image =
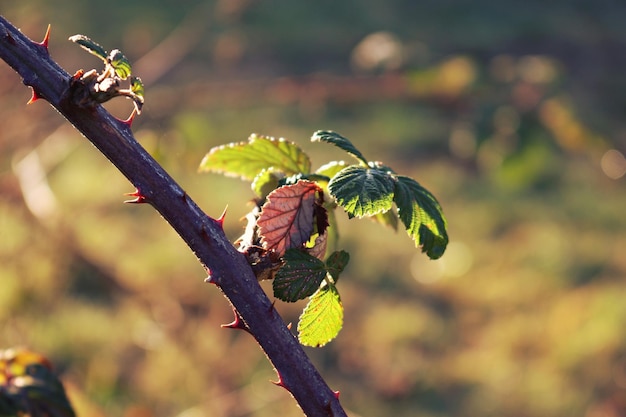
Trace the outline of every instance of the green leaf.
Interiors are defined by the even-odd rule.
[[[70,37],[69,40],[76,43],[84,49],[103,60],[106,64],[108,54],[104,48],[84,35],[77,34]]]
[[[283,260],[286,262],[276,274],[273,283],[274,296],[286,302],[294,302],[312,295],[317,291],[327,272],[324,263],[320,260],[304,251],[297,249],[291,249],[286,251]]]
[[[262,170],[252,181],[251,187],[254,192],[261,198],[265,198],[270,193],[278,187],[280,177],[276,174],[272,168]]]
[[[343,207],[350,217],[355,217],[372,216],[389,210],[392,206],[394,194],[394,178],[386,172],[378,169],[369,168],[353,165],[342,170],[330,180],[328,187],[330,194],[336,199],[339,205]]]
[[[317,347],[323,346],[336,337],[343,325],[343,308],[339,294],[334,285],[326,285],[318,290],[311,298],[300,317],[298,325],[298,338],[301,344],[306,346]]]
[[[142,98],[143,101],[144,93],[145,93],[144,86],[142,81],[139,77],[133,76],[131,76],[130,80],[130,84],[131,92],[137,96]]]
[[[410,177],[398,176],[395,191],[394,200],[398,208],[398,215],[406,228],[407,232],[431,259],[436,259],[442,256],[448,244],[448,237],[446,229],[446,221],[439,203],[431,193]]]
[[[332,278],[335,284],[338,282],[339,276],[343,271],[347,265],[349,261],[350,257],[348,252],[342,250],[334,252],[330,255],[326,261],[326,268],[328,272]]]
[[[332,161],[318,168],[315,172],[315,174],[322,176],[328,177],[328,181],[343,169],[349,165],[349,164],[344,161]],[[327,184],[327,181],[323,182]]]
[[[247,142],[233,143],[213,148],[204,157],[199,168],[199,172],[208,172],[221,173],[228,176],[233,176],[252,181],[262,170],[271,168],[275,171],[282,172],[286,175],[294,175],[300,173],[310,173],[310,161],[307,155],[295,144],[284,139],[278,139],[252,134]]]
[[[313,134],[311,141],[313,142],[320,141],[330,143],[334,145],[347,152],[359,160],[364,164],[367,165],[367,160],[355,146],[346,138],[335,132],[331,131],[318,131]]]
[[[129,61],[126,57],[119,49],[116,49],[111,52],[107,58],[107,62],[108,61],[118,77],[122,79],[126,79],[132,74],[131,65]]]

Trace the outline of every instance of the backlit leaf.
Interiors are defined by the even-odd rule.
[[[314,347],[319,347],[323,346],[336,337],[343,325],[343,308],[339,294],[334,285],[325,285],[316,292],[311,298],[300,317],[298,325],[298,339],[302,345]]]
[[[108,54],[104,48],[84,35],[77,34],[70,37],[69,40],[76,43],[84,49],[103,60],[106,64]]]
[[[336,199],[338,204],[343,207],[350,217],[355,217],[372,216],[387,211],[392,207],[394,192],[394,179],[387,172],[376,169],[353,165],[342,170],[335,176],[331,180],[328,187],[331,195]]]
[[[318,290],[322,281],[326,276],[327,272],[324,263],[320,260],[304,251],[297,249],[291,249],[286,251],[283,259],[285,263],[280,270],[276,273],[273,283],[273,288],[274,296],[286,302],[294,302],[312,295]]]
[[[346,138],[335,132],[331,131],[316,131],[310,140],[314,142],[319,141],[330,143],[334,145],[347,152],[359,160],[364,164],[368,162],[358,149]]]
[[[442,256],[448,244],[448,237],[446,227],[446,221],[439,203],[431,193],[410,177],[398,176],[397,181],[394,200],[398,208],[398,215],[406,228],[407,232],[431,259],[436,259]]]
[[[278,187],[279,181],[279,177],[272,168],[263,170],[253,179],[251,186],[252,190],[261,198],[265,198],[268,194]]]
[[[143,98],[144,96],[144,91],[145,93],[144,86],[142,81],[139,77],[133,76],[132,76],[130,80],[130,83],[131,91],[136,95]]]
[[[349,165],[349,164],[344,161],[332,161],[322,166],[315,171],[316,174],[328,177],[329,180],[333,177],[340,171]]]
[[[311,255],[319,259],[324,259],[325,255],[327,251],[329,231],[328,227],[323,234],[314,234],[311,239],[309,243],[306,247],[307,252]]]
[[[307,155],[295,144],[284,139],[278,139],[252,134],[247,142],[233,143],[213,148],[204,156],[198,171],[220,173],[225,175],[238,177],[251,181],[264,169],[272,169],[288,175],[294,175],[300,173],[310,173],[310,161]]]
[[[299,181],[295,184],[281,187],[271,192],[267,197],[267,201],[263,206],[257,223],[263,246],[266,250],[275,250],[281,257],[287,249],[301,247],[309,240],[314,229],[314,222],[316,207],[319,206],[318,195],[323,190],[313,182],[307,181]]]
[[[131,75],[132,71],[130,63],[124,54],[120,50],[116,49],[110,53],[108,57],[108,61],[118,77],[122,79],[127,79]]]

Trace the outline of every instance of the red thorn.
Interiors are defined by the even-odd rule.
[[[243,330],[247,332],[251,332],[250,331],[248,327],[234,308],[233,307],[234,318],[233,322],[226,324],[221,325],[222,328],[227,328],[234,329]]]
[[[30,105],[42,97],[36,92],[36,90],[32,87],[31,86],[32,91],[32,95],[28,102],[27,101],[27,105]]]
[[[205,278],[204,282],[218,286],[220,284],[218,279],[216,276],[212,275],[211,270],[207,267],[205,267],[205,269],[207,273],[207,278]]]
[[[137,115],[138,114],[136,109],[133,109],[133,110],[128,118],[125,120],[117,119],[119,120],[130,129],[134,120]]]
[[[224,220],[228,209],[228,206],[226,206],[224,210],[218,219],[215,220],[219,223],[219,224],[222,229],[223,229]]]
[[[290,391],[288,387],[285,384],[283,379],[282,378],[281,374],[277,372],[279,379],[278,381],[269,381],[272,383],[277,386],[281,387],[287,390],[288,391]]]
[[[291,330],[292,326],[292,322],[289,322],[286,327],[289,329],[287,330]]]
[[[333,393],[336,399],[339,399],[340,395],[340,391],[338,389],[337,391],[333,391]]]
[[[48,52],[49,38],[50,40],[51,25],[49,24],[46,31],[44,38],[42,42],[37,44],[43,46]]]
[[[124,201],[124,203],[133,204],[139,204],[146,203],[148,202],[146,197],[137,189],[136,190],[136,191],[132,193],[127,193],[123,195],[134,197],[136,197],[135,199],[129,200]]]

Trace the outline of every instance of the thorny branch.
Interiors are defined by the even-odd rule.
[[[187,244],[210,274],[211,280],[223,293],[235,310],[235,320],[230,327],[247,330],[257,341],[278,373],[278,384],[291,393],[306,415],[311,417],[346,416],[338,400],[338,394],[331,390],[312,364],[263,291],[243,255],[227,240],[222,227],[222,218],[214,219],[206,215],[171,177],[135,140],[131,131],[132,116],[127,122],[115,118],[96,102],[84,103],[86,85],[77,77],[73,77],[61,68],[50,56],[47,48],[49,32],[42,43],[33,42],[0,15],[0,57],[22,77],[24,84],[33,89],[33,100],[44,98],[105,155],[136,188],[134,203],[150,203],[176,231]]]

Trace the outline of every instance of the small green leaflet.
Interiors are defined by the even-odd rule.
[[[115,72],[118,77],[125,80],[130,76],[132,71],[130,63],[124,54],[120,50],[116,49],[111,52],[107,58],[107,60]]]
[[[131,92],[142,99],[143,99],[145,91],[144,86],[140,78],[135,76],[131,76],[130,80],[130,84]]]
[[[316,292],[311,298],[300,317],[298,325],[298,339],[302,345],[314,347],[319,347],[323,346],[336,337],[343,325],[343,308],[339,294],[334,285],[325,285]]]
[[[298,249],[290,249],[285,252],[283,259],[285,263],[277,273],[273,282],[273,286],[274,296],[286,302],[294,302],[305,298],[315,293],[328,273],[335,285],[341,273],[349,262],[349,254],[344,251],[337,251],[331,254],[325,263],[320,260],[306,251]]]
[[[252,182],[251,187],[254,192],[261,198],[266,198],[268,194],[278,187],[279,183],[279,175],[276,174],[272,168],[268,168],[263,170],[256,176]]]
[[[69,40],[76,43],[84,49],[103,60],[106,64],[108,54],[104,48],[84,35],[77,34],[70,37]]]
[[[313,142],[320,141],[330,143],[334,145],[347,152],[359,160],[364,164],[367,165],[368,162],[358,149],[346,138],[335,132],[331,131],[318,131],[313,134],[311,141]]]
[[[283,259],[286,264],[277,272],[273,282],[273,288],[274,296],[286,302],[294,302],[310,296],[316,292],[327,273],[325,265],[322,261],[304,251],[297,249],[290,249],[285,252]]]
[[[330,181],[330,179],[343,169],[349,165],[344,161],[332,161],[318,168],[315,172],[315,174],[322,176],[328,177]]]
[[[395,191],[394,201],[398,208],[398,214],[408,233],[422,249],[431,259],[436,259],[442,256],[448,244],[448,237],[446,229],[446,222],[441,207],[433,195],[410,177],[398,176]]]
[[[201,162],[199,172],[206,172],[221,173],[228,176],[240,177],[251,182],[262,170],[271,168],[274,172],[278,171],[288,175],[310,172],[310,161],[308,157],[297,145],[284,139],[278,139],[252,134],[247,142],[233,143],[213,148],[205,156]]]
[[[330,194],[336,199],[338,204],[343,207],[348,214],[350,218],[355,217],[371,216],[385,212],[392,208],[394,193],[394,179],[388,172],[373,168],[368,168],[357,165],[351,165],[341,171],[331,179],[328,186]]]

